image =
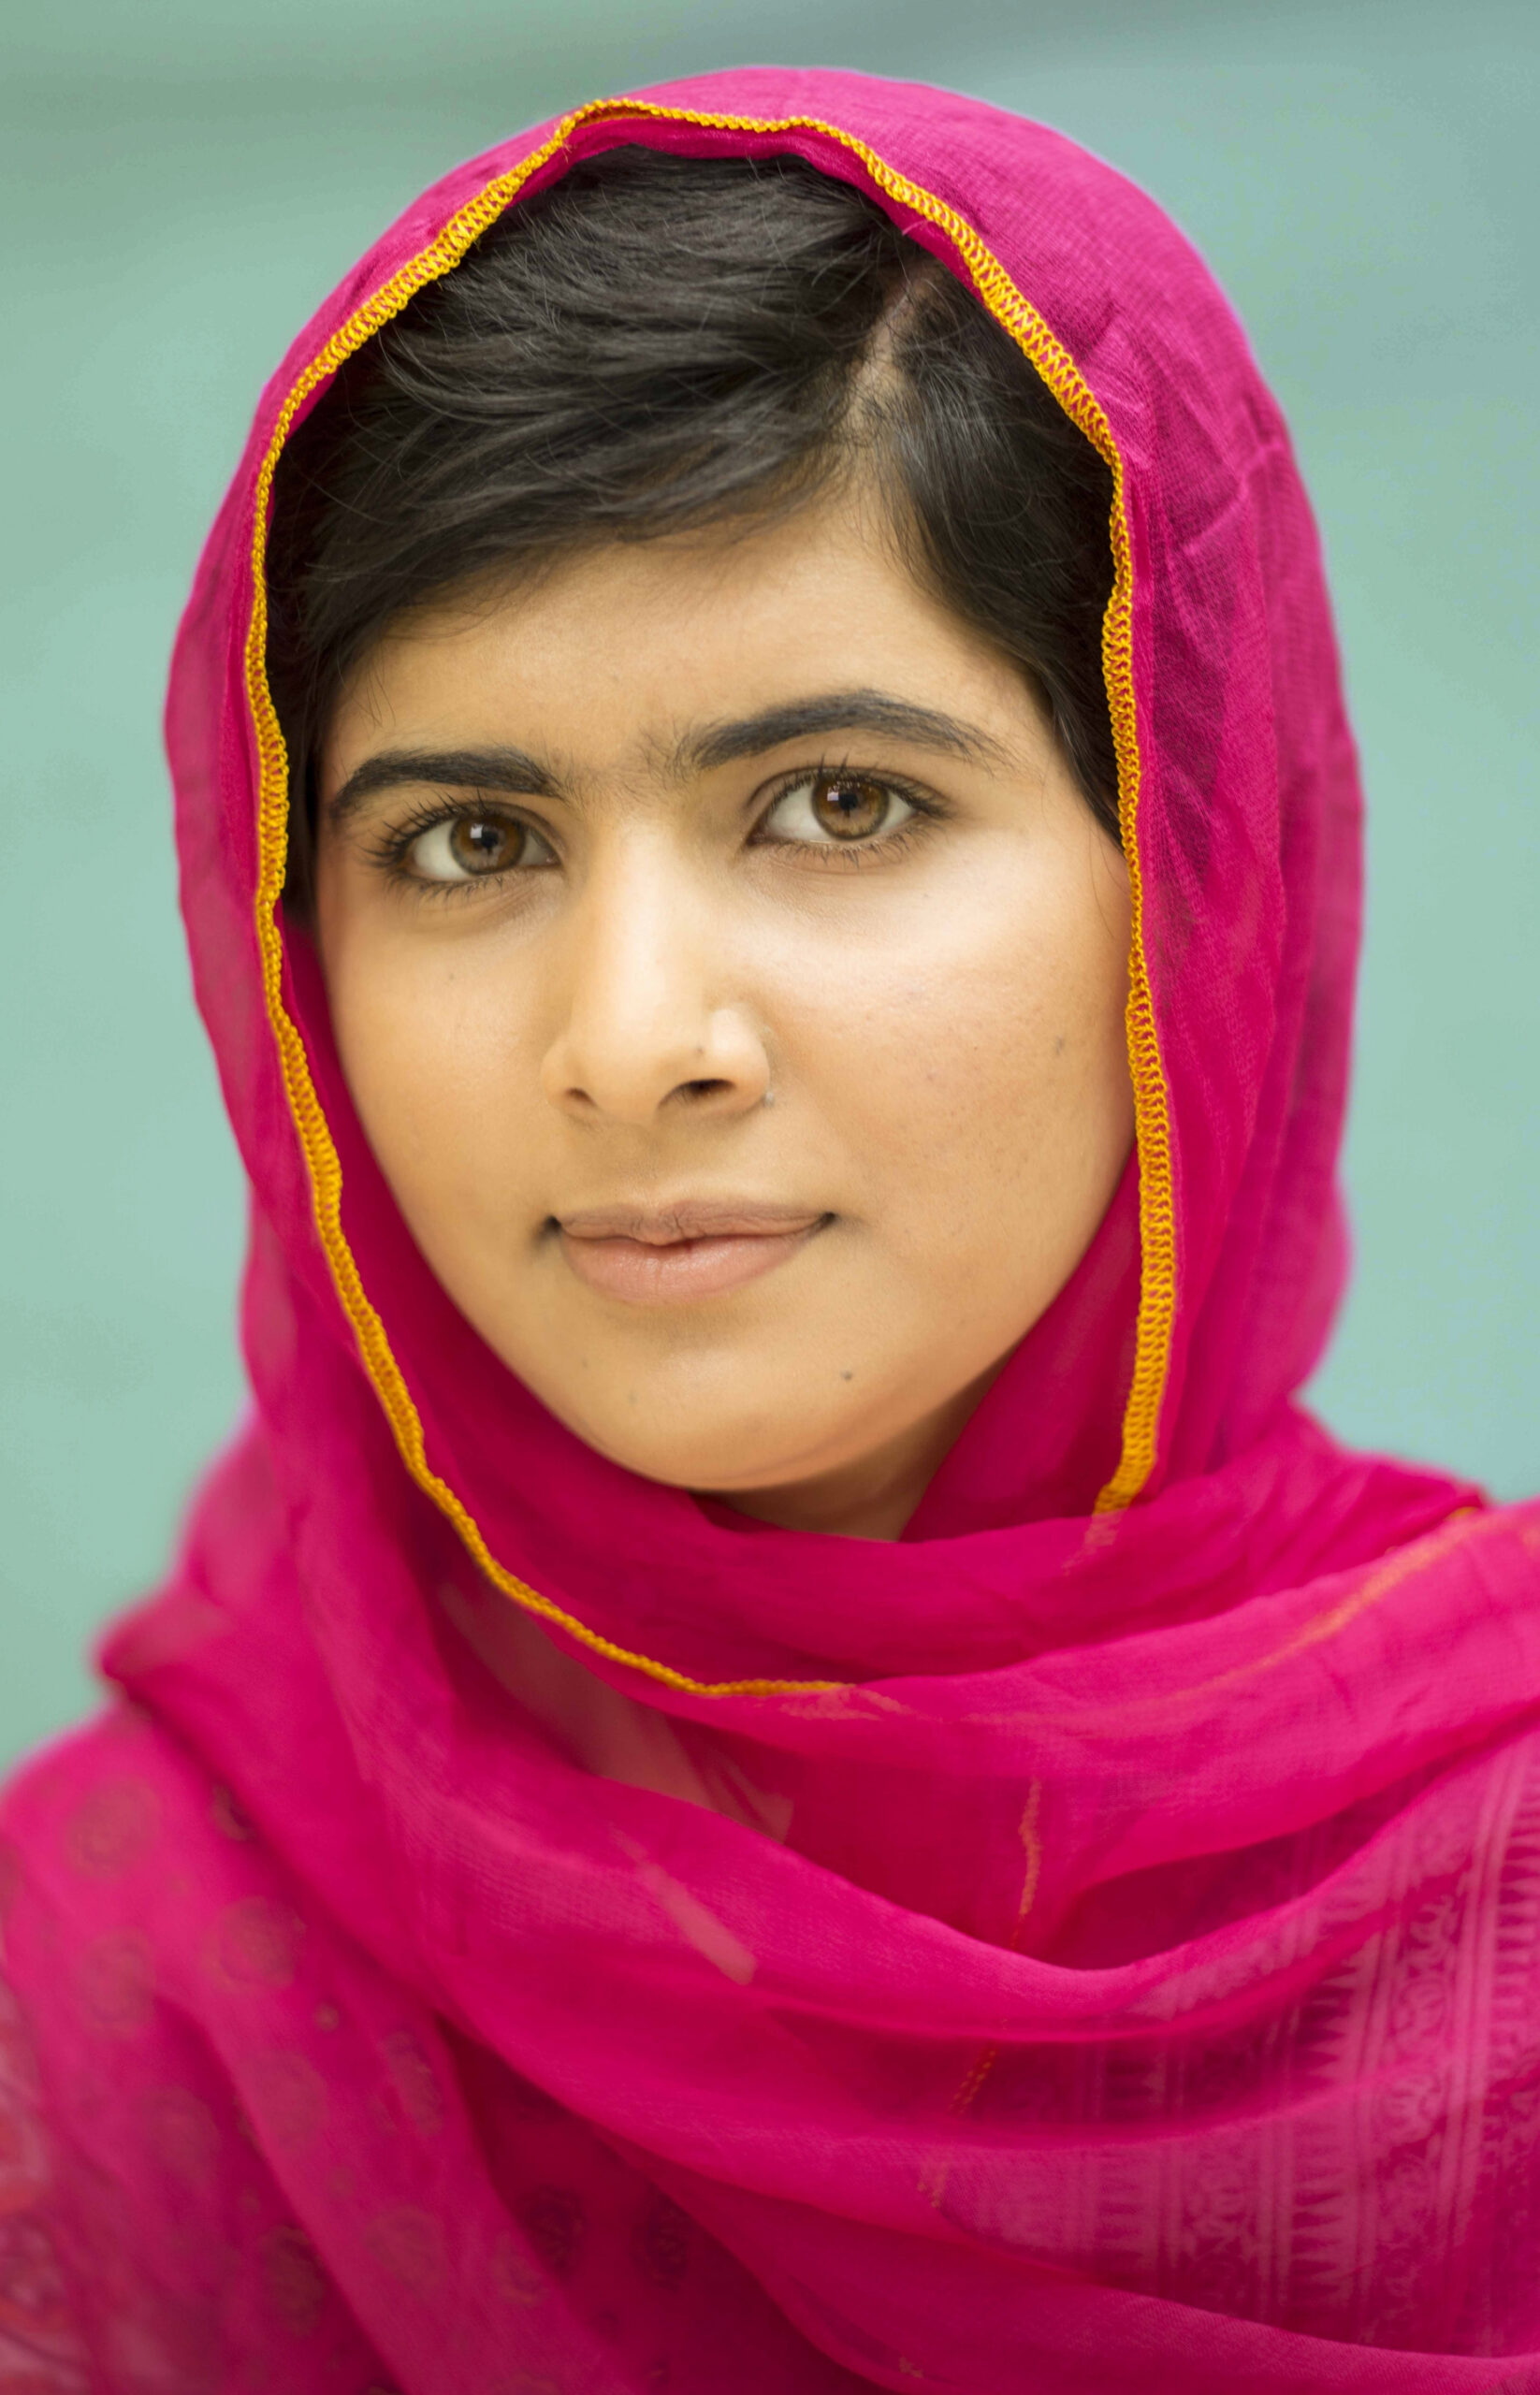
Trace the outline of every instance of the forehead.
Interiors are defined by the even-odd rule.
[[[380,742],[406,737],[538,737],[550,748],[659,766],[678,758],[703,726],[828,689],[885,689],[935,711],[973,716],[1004,746],[1036,726],[1038,704],[1018,671],[913,577],[891,536],[858,505],[821,502],[774,522],[663,542],[615,542],[580,550],[509,585],[475,587],[394,624],[347,681],[325,746],[329,779]]]
[[[918,582],[874,511],[846,500],[812,503],[781,519],[684,538],[591,545],[509,583],[461,590],[390,627],[346,683],[326,740],[327,779],[345,772],[382,739],[516,736],[599,760],[621,758],[655,770],[679,759],[705,725],[832,689],[882,689],[928,709],[979,720],[1003,748],[1036,731],[1040,710],[1019,671]]]

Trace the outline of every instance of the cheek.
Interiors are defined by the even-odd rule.
[[[328,961],[327,982],[335,1034],[347,1081],[367,1137],[413,1227],[430,1248],[435,1219],[451,1213],[461,1228],[482,1210],[505,1207],[509,1167],[527,1140],[530,1106],[517,1103],[520,1089],[533,1093],[534,1070],[521,1029],[525,1017],[507,972],[463,950],[436,951],[419,939],[396,941],[386,937],[341,944]]]
[[[882,955],[843,965],[837,1003],[803,1011],[799,1041],[816,1100],[843,1128],[892,1236],[916,1264],[969,1273],[997,1263],[1001,1237],[1083,1245],[1107,1201],[1131,1140],[1134,1110],[1124,1040],[1126,928],[1081,870],[1046,878],[1004,871],[936,905]]]

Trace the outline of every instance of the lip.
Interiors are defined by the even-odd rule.
[[[597,1293],[627,1303],[650,1306],[690,1303],[734,1291],[788,1261],[833,1218],[806,1209],[738,1200],[688,1200],[664,1208],[612,1207],[578,1210],[557,1220],[563,1253],[575,1276]]]

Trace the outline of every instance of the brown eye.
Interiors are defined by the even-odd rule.
[[[763,820],[759,836],[766,840],[811,846],[854,845],[875,842],[877,835],[892,833],[917,813],[918,809],[889,785],[857,773],[827,773],[806,776],[782,791]]]
[[[436,883],[450,883],[494,876],[520,867],[549,864],[555,861],[550,847],[531,826],[498,813],[468,813],[445,818],[424,830],[412,842],[406,856],[412,875],[417,879]]]
[[[840,840],[864,838],[881,827],[887,816],[891,795],[882,786],[861,777],[816,777],[810,795],[810,808],[814,818],[823,829]]]
[[[517,864],[526,842],[523,825],[491,817],[463,817],[455,820],[448,827],[448,849],[457,864],[469,874],[493,871]]]

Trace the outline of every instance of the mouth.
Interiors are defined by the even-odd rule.
[[[567,1263],[578,1279],[598,1294],[633,1305],[688,1304],[736,1290],[790,1259],[835,1218],[826,1212],[731,1200],[691,1201],[652,1210],[620,1207],[584,1210],[553,1219]]]

